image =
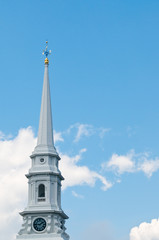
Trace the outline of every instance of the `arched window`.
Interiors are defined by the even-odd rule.
[[[40,184],[38,188],[38,197],[45,197],[45,185],[44,184]]]

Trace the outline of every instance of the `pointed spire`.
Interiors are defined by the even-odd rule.
[[[37,145],[34,151],[34,153],[52,153],[58,155],[54,146],[53,133],[52,119],[51,102],[50,90],[49,77],[48,67],[49,65],[49,61],[47,57],[51,52],[52,51],[48,51],[47,48],[49,46],[46,46],[46,48],[44,52],[42,53],[46,55],[45,62],[45,67],[44,76],[43,89],[42,96],[41,109],[40,116],[39,127],[38,136]],[[45,43],[48,44],[48,42]]]
[[[43,85],[43,89],[41,107],[40,120],[39,125],[38,140],[37,145],[54,145],[53,140],[53,132],[52,121],[51,102],[50,91],[49,80],[48,69],[48,65],[49,64],[45,63],[44,81]]]

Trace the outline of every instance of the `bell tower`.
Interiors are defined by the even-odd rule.
[[[45,61],[44,79],[42,97],[39,127],[37,145],[34,150],[31,156],[30,156],[32,163],[31,167],[26,175],[28,179],[28,203],[26,208],[20,214],[23,218],[23,223],[21,229],[17,235],[16,239],[23,240],[64,240],[69,240],[69,236],[65,231],[65,220],[69,218],[63,211],[61,207],[61,181],[64,180],[58,167],[58,163],[60,159],[58,154],[54,145],[53,132],[52,120],[51,103],[50,88],[49,83],[49,71],[48,73],[49,64],[48,55],[52,52],[48,50],[48,42],[46,42],[46,49],[42,53],[46,56]]]

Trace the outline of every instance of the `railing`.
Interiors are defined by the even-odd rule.
[[[46,200],[45,197],[39,197],[38,200],[38,202],[44,202]]]

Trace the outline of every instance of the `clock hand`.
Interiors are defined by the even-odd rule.
[[[37,226],[40,227],[41,225],[41,223],[37,223]]]
[[[39,226],[40,228],[43,227],[43,223],[40,223]]]

